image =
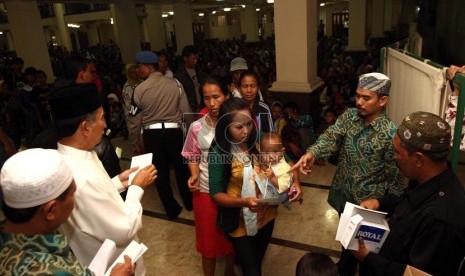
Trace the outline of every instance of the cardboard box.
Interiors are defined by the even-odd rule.
[[[352,250],[358,250],[358,241],[359,237],[362,237],[368,250],[378,254],[382,246],[389,233],[390,230],[385,217],[387,213],[366,209],[351,203],[346,203],[344,211],[341,215],[339,224],[336,236],[336,240],[340,241],[344,248]]]
[[[432,275],[422,271],[418,269],[411,266],[407,265],[406,269],[403,275],[404,276],[432,276]]]

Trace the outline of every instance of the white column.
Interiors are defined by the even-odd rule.
[[[54,11],[58,29],[59,31],[59,35],[58,37],[61,45],[70,51],[73,50],[72,47],[69,30],[65,21],[64,16],[65,12],[65,8],[64,4],[58,3],[54,3],[53,6]]]
[[[94,46],[100,43],[99,28],[99,24],[97,23],[89,23],[87,27],[87,34],[89,42],[89,46]]]
[[[271,91],[306,93],[310,93],[320,86],[322,82],[317,76],[317,55],[316,51],[317,47],[317,0],[275,0],[274,7],[275,20],[276,54],[277,80],[272,86]]]
[[[12,35],[17,56],[23,58],[26,67],[31,66],[45,71],[48,76],[53,76],[53,72],[48,51],[40,15],[36,1],[23,1],[7,0],[5,4],[8,8],[8,15],[9,25]]]
[[[372,0],[372,12],[371,19],[372,17],[371,28],[371,37],[374,38],[384,37],[383,29],[384,23],[384,7],[385,9],[384,3],[385,5],[384,0]]]
[[[174,24],[176,40],[177,48],[177,53],[180,54],[183,48],[188,45],[193,44],[192,20],[191,11],[191,7],[189,3],[177,3],[173,5],[174,7]]]
[[[258,18],[256,9],[255,5],[247,4],[243,12],[244,16],[241,16],[241,33],[246,35],[246,42],[255,42],[259,40],[258,33]]]
[[[366,0],[351,0],[349,3],[349,34],[347,51],[366,51],[366,23],[365,25],[366,17]]]
[[[141,40],[140,37],[138,21],[134,2],[131,0],[124,0],[126,1],[121,1],[116,4],[110,4],[111,11],[114,22],[115,35],[117,44],[121,50],[122,62],[125,63],[133,63],[135,56],[141,49],[140,44]]]
[[[163,22],[162,17],[162,11],[160,5],[150,4],[145,4],[147,15],[146,22],[147,26],[148,42],[150,42],[151,50],[160,50],[166,48],[166,38],[165,38]]]

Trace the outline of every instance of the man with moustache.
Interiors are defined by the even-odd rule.
[[[428,112],[418,111],[406,116],[400,125],[393,141],[393,146],[396,160],[402,174],[410,180],[406,192],[402,197],[386,196],[380,199],[370,199],[361,203],[363,207],[387,212],[389,216],[388,221],[390,232],[378,254],[371,253],[366,249],[363,239],[360,238],[358,251],[353,251],[355,256],[361,261],[361,268],[358,275],[365,276],[387,275],[392,276],[402,276],[408,264],[432,275],[464,275],[465,267],[459,269],[465,257],[465,193],[464,186],[453,171],[447,161],[451,148],[451,126],[444,120],[438,116]]]
[[[292,169],[300,168],[301,173],[308,174],[315,160],[339,153],[338,165],[329,194],[328,203],[337,210],[340,215],[347,201],[358,205],[368,199],[381,198],[386,194],[400,195],[403,191],[398,168],[395,161],[392,141],[396,132],[396,126],[387,116],[384,111],[388,98],[391,82],[388,77],[380,73],[368,73],[360,76],[356,96],[356,108],[350,108],[337,119],[336,123],[329,127],[319,138],[314,145],[308,148],[306,153]],[[338,266],[339,274],[343,276],[348,275],[355,275],[357,261],[348,250],[343,249]]]

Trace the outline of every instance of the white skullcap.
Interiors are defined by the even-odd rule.
[[[57,198],[69,187],[73,179],[71,171],[59,152],[55,150],[49,149],[34,148],[19,152],[11,157],[5,162],[0,174],[0,185],[2,190],[4,202],[10,207],[18,209],[28,208],[38,206]]]

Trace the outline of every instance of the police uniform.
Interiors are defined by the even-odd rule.
[[[190,113],[190,107],[185,93],[181,84],[174,79],[163,76],[160,72],[155,72],[150,74],[148,78],[135,88],[133,100],[134,104],[128,123],[129,137],[132,148],[138,148],[142,139],[146,152],[153,152],[153,162],[158,172],[158,177],[155,184],[160,198],[169,219],[173,219],[177,217],[182,209],[174,197],[170,184],[170,165],[173,166],[176,172],[176,180],[181,197],[185,207],[188,210],[192,210],[192,193],[188,190],[187,182],[189,175],[189,170],[181,154],[183,143],[183,133],[182,128],[183,116]]]

